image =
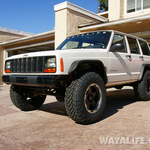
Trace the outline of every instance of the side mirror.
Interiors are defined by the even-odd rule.
[[[110,51],[113,52],[121,51],[125,48],[124,47],[123,43],[115,43],[115,44],[111,46]]]

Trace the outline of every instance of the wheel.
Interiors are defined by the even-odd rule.
[[[142,100],[145,101],[150,99],[150,71],[146,71],[141,81],[140,81],[136,83],[135,83],[134,87],[134,91],[135,95],[138,100]]]
[[[77,79],[71,83],[69,87],[66,89],[65,98],[65,106],[67,113],[71,119],[72,119],[78,123],[84,124],[88,124],[93,123],[99,120],[102,113],[105,107],[106,101],[106,89],[104,83],[102,79],[98,74],[93,72],[88,72],[90,73],[87,73],[78,79]]]
[[[59,102],[64,102],[64,97],[58,96],[56,96],[56,100]]]
[[[12,102],[15,106],[23,111],[29,111],[38,109],[44,102],[46,98],[45,94],[44,96],[42,95],[38,95],[32,98],[30,98],[28,99],[26,95],[26,93],[23,87],[19,86],[12,85],[10,88],[10,97]]]

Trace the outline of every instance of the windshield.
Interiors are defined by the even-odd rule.
[[[98,31],[100,32],[95,32],[82,34],[78,35],[72,36],[66,39],[57,49],[57,50],[72,49],[78,49],[82,48],[80,49],[89,48],[97,48],[106,49],[107,46],[110,38],[111,32],[109,31]]]

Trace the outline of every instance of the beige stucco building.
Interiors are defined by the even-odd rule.
[[[96,14],[78,6],[66,1],[66,2],[61,3],[54,6],[55,14],[55,26],[54,30],[49,31],[35,35],[20,31],[13,30],[4,28],[6,32],[0,32],[0,76],[4,73],[4,67],[3,69],[4,59],[16,54],[33,52],[36,51],[41,51],[52,50],[58,46],[66,37],[76,34],[85,32],[101,30],[115,30],[132,34],[146,39],[150,44],[150,0],[109,0],[109,11]],[[0,79],[0,84],[2,84],[1,77]],[[15,34],[10,32],[9,31],[15,32]],[[7,38],[7,33],[9,38]]]

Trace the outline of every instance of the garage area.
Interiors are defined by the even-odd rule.
[[[55,40],[54,42],[55,38],[55,32],[53,29],[52,31],[48,31],[43,33],[37,34],[32,36],[19,39],[3,43],[4,48],[5,58],[15,55],[20,54],[34,52],[43,51],[54,50]]]
[[[46,43],[45,42],[40,44],[28,46],[24,46],[20,48],[16,48],[8,50],[6,50],[7,55],[8,57],[19,54],[28,53],[42,51],[54,50],[54,43],[55,42],[51,41]]]

